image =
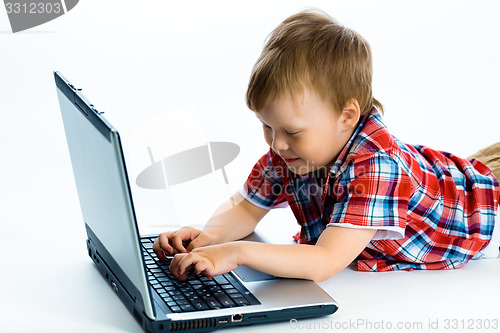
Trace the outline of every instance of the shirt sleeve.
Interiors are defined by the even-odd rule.
[[[239,192],[249,201],[256,206],[264,209],[281,208],[288,207],[288,203],[283,188],[283,182],[280,176],[274,169],[272,165],[270,153],[269,152],[260,158],[253,168],[248,178]]]
[[[334,197],[332,212],[329,218],[328,226],[334,226],[356,228],[378,229],[372,240],[391,239],[401,239],[405,237],[405,231],[409,201],[411,196],[412,188],[410,178],[399,166],[394,159],[384,153],[378,153],[368,156],[359,156],[350,161],[347,167],[340,177],[339,185],[330,190],[328,194]]]

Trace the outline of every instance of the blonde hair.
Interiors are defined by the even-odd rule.
[[[255,112],[259,112],[270,97],[275,97],[284,92],[289,92],[294,96],[302,93],[306,87],[315,89],[323,99],[329,101],[334,109],[338,112],[342,111],[345,105],[351,98],[355,98],[359,103],[362,115],[369,113],[374,105],[383,113],[382,104],[372,97],[372,60],[370,47],[367,41],[356,32],[337,23],[334,19],[324,12],[316,10],[308,10],[293,15],[286,19],[272,31],[268,38],[263,50],[252,71],[246,97],[248,107]]]

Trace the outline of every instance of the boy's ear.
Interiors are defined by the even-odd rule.
[[[340,119],[341,117],[341,122],[344,130],[349,130],[355,127],[357,124],[360,118],[360,109],[359,104],[357,100],[353,98],[351,98],[351,99],[347,101],[344,107]]]

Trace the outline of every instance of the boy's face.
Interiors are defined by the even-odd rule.
[[[324,168],[329,170],[352,134],[359,118],[359,105],[356,119],[350,119],[354,116],[349,108],[345,109],[340,113],[335,111],[331,105],[325,101],[313,90],[305,89],[303,94],[292,98],[291,93],[284,93],[274,98],[270,98],[261,111],[255,114],[263,124],[265,140],[274,151],[281,156],[292,173],[301,175]]]

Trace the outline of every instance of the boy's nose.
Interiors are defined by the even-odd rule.
[[[275,151],[286,151],[289,147],[286,141],[281,136],[277,136],[275,135],[273,139],[272,145],[272,149]]]

